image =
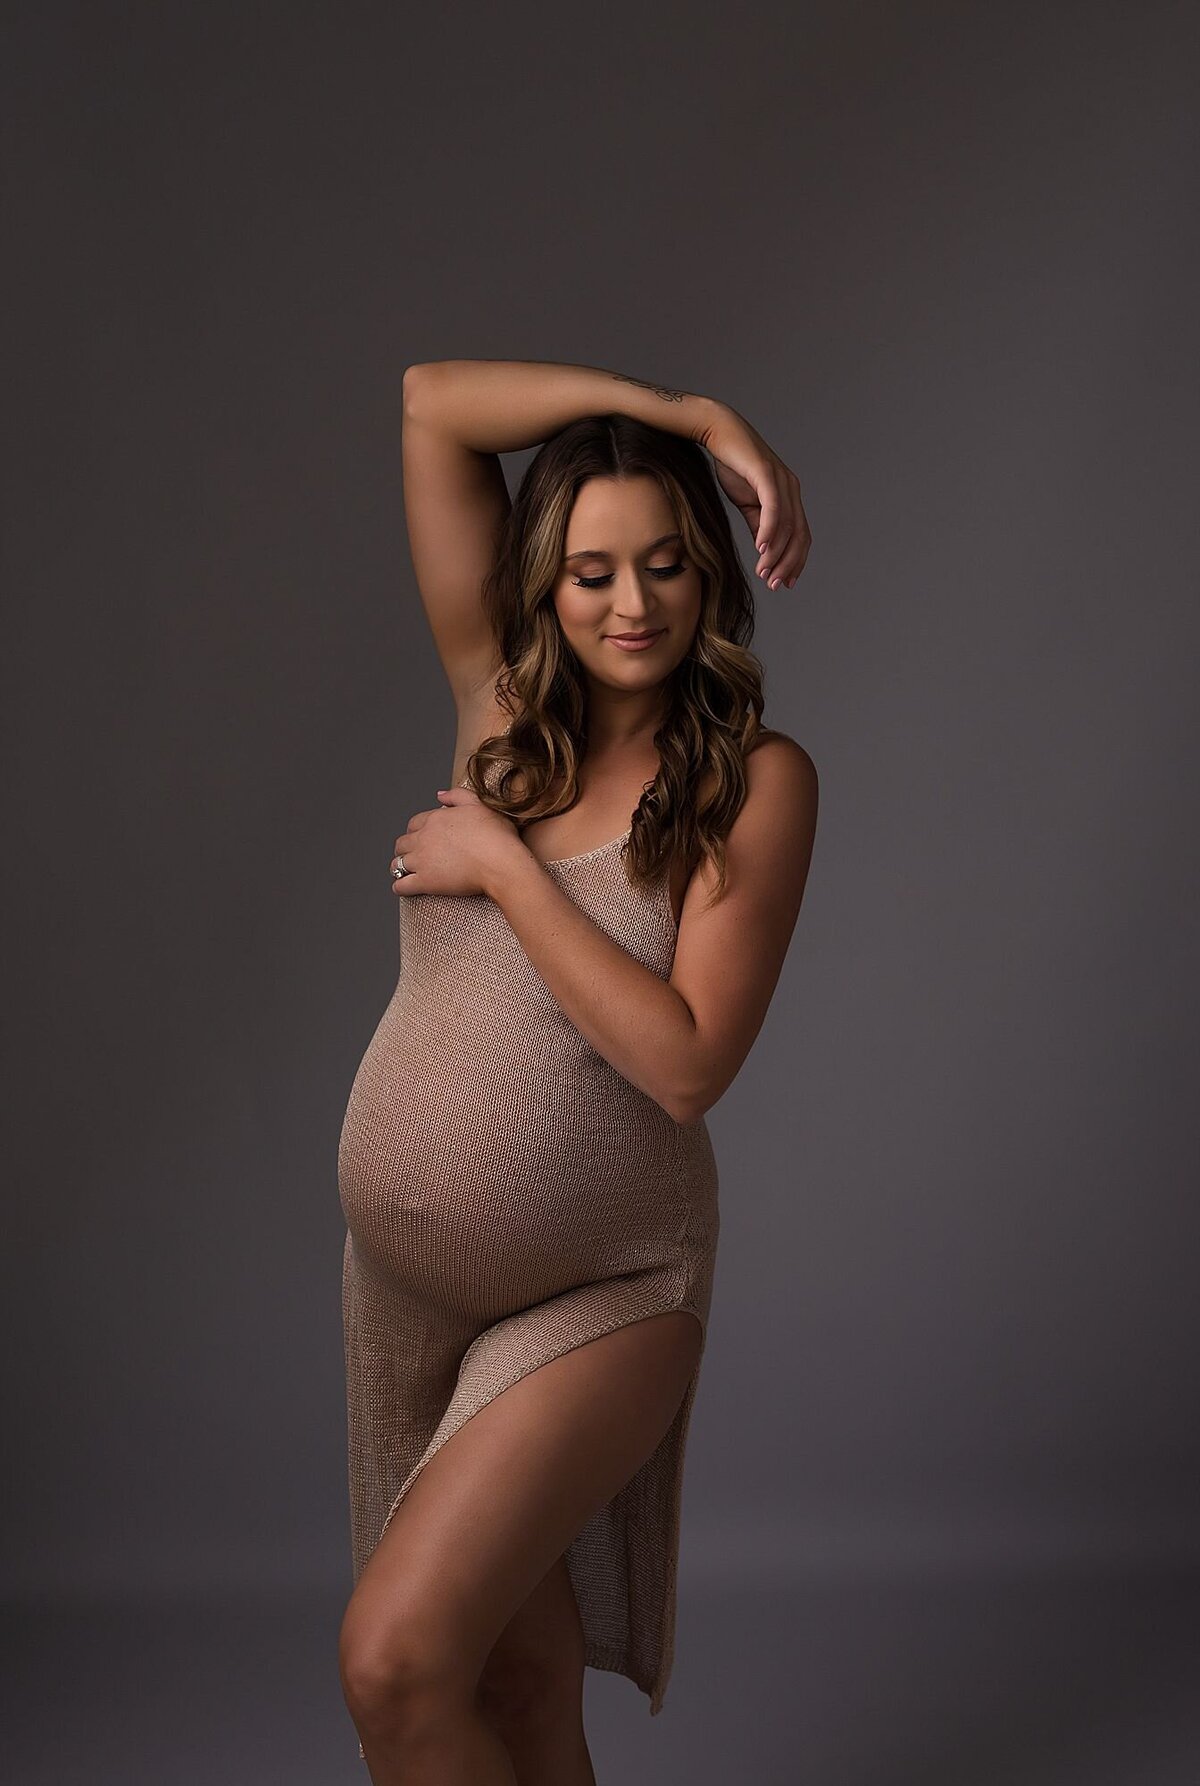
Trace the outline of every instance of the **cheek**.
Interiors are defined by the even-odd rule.
[[[555,610],[563,631],[568,634],[582,630],[587,625],[590,615],[590,609],[586,599],[581,599],[583,593],[569,585],[556,591],[554,599]]]
[[[702,609],[703,595],[703,583],[699,572],[694,572],[686,577],[678,579],[675,586],[672,605],[676,614],[682,619],[698,621]]]

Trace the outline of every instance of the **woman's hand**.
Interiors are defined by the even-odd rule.
[[[410,818],[407,830],[395,839],[391,867],[396,868],[398,856],[403,856],[405,873],[392,881],[392,892],[406,894],[438,893],[459,895],[484,893],[515,846],[525,850],[515,823],[485,805],[473,789],[464,787],[437,791],[440,807],[417,812]]]
[[[724,404],[717,404],[713,422],[697,437],[714,458],[717,479],[728,498],[742,513],[753,536],[759,556],[756,572],[774,589],[783,584],[791,589],[804,566],[813,539],[802,504],[798,478],[737,411]]]

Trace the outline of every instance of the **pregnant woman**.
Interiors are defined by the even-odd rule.
[[[342,1275],[354,1587],[339,1632],[340,1682],[373,1782],[434,1786],[595,1786],[581,1713],[585,1666],[623,1673],[660,1709],[672,1666],[684,1450],[707,1328],[718,1234],[717,1172],[704,1116],[738,1074],[767,1013],[800,909],[815,833],[818,776],[801,744],[763,726],[762,667],[749,648],[754,605],[721,490],[752,529],[758,575],[772,591],[793,588],[811,543],[796,476],[729,405],[586,366],[451,360],[409,367],[404,378],[403,471],[409,538],[419,591],[458,714],[452,782],[395,837],[390,871],[399,917],[400,978],[355,1074],[339,1142],[339,1189],[347,1226]],[[498,454],[538,446],[511,504]]]

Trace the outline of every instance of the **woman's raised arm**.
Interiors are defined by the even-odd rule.
[[[617,372],[582,365],[504,360],[445,360],[410,365],[405,374],[405,399],[434,421],[439,431],[478,453],[497,453],[533,447],[581,416],[617,411],[687,438],[700,441],[711,426],[719,404],[705,396],[669,388]]]
[[[550,362],[457,359],[410,364],[403,376],[403,448],[404,494],[410,549],[421,597],[463,726],[470,732],[489,723],[497,654],[479,599],[510,504],[498,454],[533,447],[582,416],[619,412],[697,442],[711,454],[720,486],[740,511],[756,543],[757,573],[772,589],[795,584],[812,543],[797,478],[740,413],[716,398],[674,389],[605,369]]]

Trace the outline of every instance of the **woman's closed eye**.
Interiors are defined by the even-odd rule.
[[[668,567],[650,567],[649,574],[659,579],[669,579],[678,575],[687,567],[680,562]],[[589,588],[599,588],[611,580],[611,572],[604,575],[590,578],[584,577],[573,578],[572,582],[578,586]]]

